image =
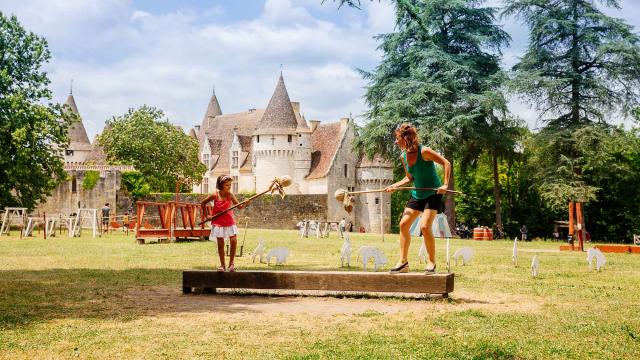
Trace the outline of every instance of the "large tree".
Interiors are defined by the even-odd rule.
[[[495,21],[496,9],[481,6],[484,1],[472,0],[397,0],[396,5],[396,32],[378,36],[384,58],[374,71],[362,73],[369,82],[365,99],[369,105],[368,122],[361,131],[360,144],[368,153],[383,152],[393,157],[397,156],[397,150],[393,146],[393,130],[400,122],[409,122],[417,126],[425,143],[444,152],[445,156],[452,164],[457,151],[467,147],[476,147],[489,143],[483,138],[492,127],[492,122],[505,120],[506,102],[501,92],[503,75],[500,67],[501,49],[508,44],[510,38]],[[453,197],[448,196],[446,209],[451,227],[455,223]],[[337,1],[341,4],[359,5],[359,1]],[[453,177],[448,183],[454,187]]]
[[[205,166],[199,161],[197,141],[187,135],[168,121],[161,110],[146,105],[136,109],[131,109],[125,114],[108,120],[105,129],[98,139],[108,157],[111,162],[133,165],[137,170],[143,174],[152,191],[171,192],[175,189],[178,179],[181,183],[190,182],[199,182],[206,170]]]
[[[51,57],[45,39],[25,30],[15,16],[7,17],[0,11],[0,207],[15,206],[33,208],[49,194],[66,176],[63,167],[63,157],[60,150],[68,146],[67,129],[71,120],[71,115],[63,110],[62,105],[50,103],[52,95],[47,87],[50,82],[42,67]]]
[[[548,204],[558,206],[571,200],[587,202],[595,199],[597,188],[588,184],[583,178],[583,168],[588,160],[578,134],[590,133],[589,127],[595,124],[605,124],[613,117],[627,116],[640,102],[640,39],[631,26],[618,19],[607,16],[598,8],[597,2],[590,0],[555,0],[545,1],[523,0],[506,0],[503,16],[515,15],[528,25],[530,31],[528,48],[522,59],[513,68],[513,89],[519,93],[539,111],[545,126],[537,137],[537,143],[549,151],[537,158],[539,186]],[[619,8],[619,0],[601,0],[604,6]]]

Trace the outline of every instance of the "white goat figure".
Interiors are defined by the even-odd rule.
[[[640,245],[640,235],[633,235],[634,246],[635,245]]]
[[[352,249],[349,234],[348,232],[344,232],[344,240],[343,245],[341,251],[341,268],[342,266],[343,268],[346,261],[347,266],[350,267],[350,260]]]
[[[252,262],[253,264],[255,261],[256,256],[260,257],[259,258],[259,262],[261,263],[265,262],[263,260],[265,253],[265,241],[264,239],[260,239],[257,246],[251,254]]]
[[[515,267],[517,267],[518,248],[517,243],[517,237],[514,237],[514,240],[512,254],[512,261]]]
[[[378,248],[371,246],[361,246],[358,251],[358,261],[361,257],[363,266],[363,270],[366,271],[367,264],[369,259],[373,258],[374,262],[374,271],[377,271],[378,267],[385,265],[388,261],[384,255]]]
[[[418,253],[419,263],[426,263],[429,255],[425,245],[424,241],[421,241],[421,246]]]
[[[456,266],[458,265],[458,261],[461,257],[462,259],[462,264],[465,265],[471,262],[472,259],[474,255],[474,251],[472,248],[468,247],[464,247],[455,251],[453,257],[455,261]]]
[[[592,248],[587,250],[587,259],[589,267],[589,271],[593,270],[592,269],[592,262],[595,257],[596,260],[596,270],[599,272],[604,265],[605,265],[606,261],[604,254],[598,249],[596,248]]]
[[[539,259],[538,255],[534,255],[532,259],[531,268],[531,273],[532,277],[536,277],[538,276],[539,268]]]
[[[270,261],[272,257],[276,257],[276,261],[275,265],[280,265],[286,262],[288,255],[289,257],[289,252],[288,248],[282,247],[278,247],[280,248],[275,248],[270,250],[266,255],[267,265],[270,265]]]

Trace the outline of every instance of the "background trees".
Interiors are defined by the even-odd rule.
[[[105,129],[98,140],[108,157],[110,162],[133,165],[144,177],[144,181],[149,185],[151,191],[160,192],[174,192],[177,179],[199,182],[206,170],[205,165],[199,161],[197,141],[185,134],[183,130],[172,125],[165,117],[161,110],[146,105],[136,109],[130,109],[125,115],[114,117],[108,121]],[[138,191],[146,191],[139,178],[132,178],[132,183]]]
[[[20,24],[15,16],[7,17],[0,11],[0,207],[11,206],[25,207],[32,209],[50,193],[66,175],[64,171],[61,149],[65,148],[68,143],[66,132],[72,119],[71,114],[64,112],[62,105],[50,103],[52,95],[47,87],[50,81],[42,68],[51,58],[45,39],[26,31]]]

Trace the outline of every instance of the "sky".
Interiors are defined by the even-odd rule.
[[[357,69],[373,70],[383,54],[376,49],[379,44],[374,36],[394,31],[394,8],[389,0],[363,1],[361,10],[345,7],[340,9],[330,0],[323,4],[321,0],[0,0],[0,10],[5,14],[15,14],[25,28],[47,38],[53,59],[46,66],[56,102],[65,102],[73,78],[74,97],[90,139],[100,132],[109,118],[145,104],[161,108],[172,123],[180,125],[187,130],[201,121],[214,88],[224,114],[266,107],[282,70],[291,101],[301,101],[301,110],[306,118],[331,123],[351,114],[360,124],[367,108],[363,98],[366,84]],[[513,38],[511,47],[504,50],[504,66],[509,67],[517,62],[527,44],[527,30],[513,18],[500,21]],[[636,29],[640,29],[640,0],[622,0],[622,10],[606,10],[607,14],[622,18]],[[533,129],[539,126],[536,112],[517,99],[512,99],[509,107]],[[500,6],[500,0],[488,0],[488,6]]]

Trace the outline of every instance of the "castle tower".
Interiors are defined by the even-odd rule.
[[[357,197],[356,215],[358,226],[364,226],[367,232],[381,233],[381,224],[385,232],[389,232],[391,219],[390,204],[391,198],[389,193],[382,192],[365,194]],[[363,191],[383,188],[393,183],[393,165],[379,156],[375,156],[372,160],[363,155],[356,169],[357,183],[358,186],[357,191]]]
[[[261,174],[255,178],[256,189],[263,189],[268,187],[274,177],[284,175],[296,176],[296,164],[295,157],[297,149],[303,147],[297,139],[298,135],[297,131],[299,125],[281,73],[278,82],[266,109],[256,126],[253,136],[253,149],[255,160],[254,174]],[[292,193],[301,193],[301,182],[294,179],[295,183],[287,190]]]
[[[67,99],[66,104],[70,109],[71,112],[76,115],[77,119],[73,123],[68,130],[68,134],[70,142],[69,147],[65,150],[64,159],[66,163],[83,163],[91,152],[93,148],[90,142],[77,107],[75,101],[73,94],[71,90]]]
[[[300,110],[300,102],[291,102],[297,122],[296,135],[295,141],[296,143],[296,148],[294,156],[294,173],[291,175],[295,183],[299,185],[300,191],[304,193],[308,192],[305,180],[305,177],[309,174],[311,166],[311,152],[312,154],[311,137],[312,132]]]
[[[216,124],[214,120],[215,116],[223,115],[214,89],[213,91],[201,124],[198,130],[198,138],[203,139],[205,133],[206,134],[215,132]]]

